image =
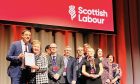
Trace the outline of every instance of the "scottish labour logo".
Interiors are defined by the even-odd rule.
[[[73,20],[76,16],[75,6],[74,5],[70,5],[69,8],[69,13],[71,17],[71,20]]]

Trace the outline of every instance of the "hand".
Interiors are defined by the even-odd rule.
[[[110,83],[111,82],[109,78],[108,80],[107,78],[106,83]]]
[[[33,69],[38,70],[39,68],[39,67],[35,65],[30,67]]]
[[[94,74],[90,74],[90,77],[94,79],[99,77],[99,75]]]
[[[114,84],[116,82],[113,78],[113,80],[111,80],[111,83]]]
[[[71,84],[76,84],[76,81],[74,80],[73,79]]]
[[[54,77],[54,79],[58,80],[60,76],[59,74],[55,74]]]
[[[93,74],[89,74],[89,77],[94,78],[94,75]]]
[[[18,59],[24,59],[24,57],[25,57],[23,53],[20,53],[18,57]]]
[[[94,78],[97,78],[101,75],[96,74],[95,73]]]

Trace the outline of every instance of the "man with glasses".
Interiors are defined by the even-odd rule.
[[[64,78],[62,76],[64,68],[64,64],[63,57],[57,54],[57,45],[55,43],[51,43],[53,44],[50,44],[50,52],[51,52],[49,57],[48,58],[48,64],[49,72],[48,70],[49,80],[49,84],[64,84]]]

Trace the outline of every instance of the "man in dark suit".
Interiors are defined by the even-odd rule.
[[[53,44],[50,44],[50,49],[51,53],[49,57],[48,58],[48,65],[49,71],[48,69],[49,80],[49,84],[64,84],[64,79],[62,75],[63,74],[64,66],[63,56],[58,55],[57,52],[57,45],[55,43],[51,43]]]
[[[87,56],[87,51],[89,47],[90,49],[90,45],[87,43],[86,42],[83,46],[83,48],[85,59]]]
[[[76,66],[75,68],[76,63],[76,59],[74,57],[70,56],[71,52],[71,48],[68,46],[67,46],[64,51],[64,69],[63,76],[65,79],[65,84],[76,84]]]
[[[25,75],[27,74],[22,72],[26,72],[22,69],[25,69],[24,62],[24,53],[27,52],[31,52],[31,44],[29,42],[31,38],[31,32],[28,30],[24,30],[23,32],[22,30],[21,38],[23,38],[19,41],[16,41],[12,43],[8,52],[6,59],[11,62],[10,63],[10,64],[8,68],[8,75],[10,76],[11,80],[11,84],[26,84],[24,83],[26,79],[26,77],[21,75],[25,74],[23,75]]]
[[[85,84],[85,78],[82,74],[82,66],[84,62],[86,59],[85,55],[84,54],[83,48],[82,47],[78,47],[77,50],[76,63],[76,67],[77,79],[76,84]]]

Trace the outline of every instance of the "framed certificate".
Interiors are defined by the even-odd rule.
[[[28,66],[34,66],[35,64],[35,57],[33,53],[29,53],[25,52],[25,65]]]

